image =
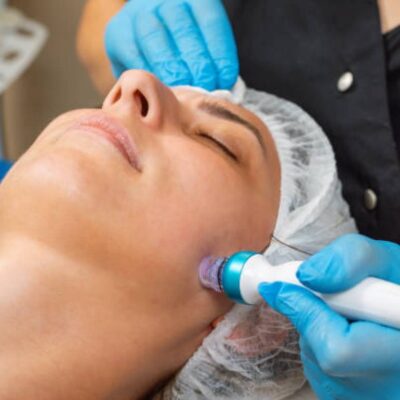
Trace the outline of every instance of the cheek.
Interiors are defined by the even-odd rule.
[[[235,166],[230,165],[229,161],[221,154],[195,143],[191,144],[182,143],[177,139],[169,141],[167,150],[168,158],[158,170],[160,174],[156,180],[159,184],[157,188],[158,195],[155,197],[164,200],[155,217],[159,218],[158,227],[158,234],[169,232],[168,239],[173,243],[185,243],[190,246],[196,247],[204,253],[211,249],[218,247],[222,250],[234,248],[259,246],[261,242],[265,245],[267,227],[265,221],[255,220],[257,193],[249,178]]]
[[[92,114],[96,110],[90,109],[80,109],[67,112],[59,116],[49,123],[49,124],[40,134],[35,141],[34,145],[28,150],[28,153],[35,152],[43,146],[45,146],[53,142],[61,135],[64,134],[65,130],[85,116]]]

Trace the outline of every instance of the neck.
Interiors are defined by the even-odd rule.
[[[87,265],[80,265],[31,241],[23,240],[13,240],[6,243],[2,240],[0,247],[0,398],[15,399],[27,398],[54,399],[84,398],[88,399],[136,399],[142,397],[155,381],[163,379],[163,374],[154,375],[154,366],[158,365],[162,371],[159,355],[145,340],[146,321],[133,321],[135,311],[124,296],[119,282],[109,272]]]

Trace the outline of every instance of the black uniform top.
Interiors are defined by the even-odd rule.
[[[396,141],[399,157],[400,155],[400,26],[395,29],[384,36],[387,70],[387,83],[389,104],[392,124],[393,131],[396,133],[394,137]]]
[[[249,86],[272,93],[297,103],[313,116],[326,132],[334,148],[344,195],[361,232],[372,237],[400,242],[400,29],[395,30],[384,36],[381,32],[378,4],[375,0],[224,0],[232,22],[239,50],[241,74]]]

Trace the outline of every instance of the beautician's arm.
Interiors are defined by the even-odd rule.
[[[105,28],[110,19],[121,9],[125,2],[124,0],[87,0],[83,10],[77,36],[77,51],[80,59],[87,69],[92,80],[97,89],[103,94],[107,94],[115,81],[111,69],[111,65],[106,54],[104,43]]]

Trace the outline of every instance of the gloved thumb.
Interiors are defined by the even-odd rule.
[[[390,281],[394,283],[400,283],[400,248],[397,244],[374,240],[361,235],[352,234],[341,237],[329,245],[307,260],[299,267],[297,274],[297,278],[306,286],[317,292],[326,293],[334,293],[349,289],[370,276]]]

